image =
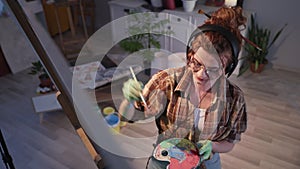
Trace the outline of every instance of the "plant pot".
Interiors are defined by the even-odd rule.
[[[183,4],[184,11],[187,12],[192,12],[194,9],[196,2],[196,0],[182,0]]]
[[[41,76],[43,75],[39,76],[40,83],[40,87],[47,87],[51,88],[52,86],[52,82],[50,78],[49,77]]]
[[[164,52],[156,52],[154,58],[151,62],[151,75],[155,74],[156,73],[161,70],[167,69],[168,67],[168,54],[167,54]]]
[[[146,75],[150,76],[151,74],[151,61],[146,60],[145,59],[143,63],[144,65],[144,71],[145,75]]]
[[[250,70],[254,73],[261,73],[263,71],[265,64],[261,63],[263,64],[259,64],[257,69],[255,71],[255,63],[251,63],[250,68]]]

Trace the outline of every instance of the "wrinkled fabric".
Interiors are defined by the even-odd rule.
[[[137,102],[136,108],[144,111],[146,117],[156,116],[156,124],[159,131],[158,142],[170,138],[187,138],[195,143],[200,140],[204,140],[208,139],[214,141],[227,141],[233,143],[240,141],[241,133],[245,132],[247,125],[246,105],[242,91],[235,85],[225,78],[221,80],[212,87],[211,91],[215,93],[215,97],[212,101],[210,107],[206,110],[203,131],[196,131],[194,125],[194,109],[197,107],[190,102],[189,97],[192,83],[192,71],[187,66],[179,68],[173,68],[161,71],[154,75],[146,85],[143,91],[143,94],[147,102],[148,109],[145,109],[142,102]]]

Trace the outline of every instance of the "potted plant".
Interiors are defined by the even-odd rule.
[[[40,82],[39,88],[40,87],[42,88],[47,87],[51,89],[53,86],[53,84],[48,74],[43,66],[40,61],[35,61],[37,62],[32,62],[32,64],[29,74],[34,75],[38,75]]]
[[[131,53],[135,52],[139,52],[139,54],[143,56],[144,64],[149,65],[154,58],[154,53],[160,49],[161,47],[159,39],[162,35],[171,35],[173,32],[165,26],[169,23],[169,19],[157,19],[156,13],[147,12],[145,13],[138,13],[132,12],[130,16],[129,21],[130,26],[128,27],[128,31],[129,37],[125,39],[120,42],[120,46],[126,51]]]
[[[264,67],[264,65],[268,63],[268,61],[266,57],[268,53],[270,48],[278,38],[287,24],[286,24],[278,31],[276,33],[270,42],[271,35],[271,31],[267,28],[261,28],[255,20],[253,15],[251,15],[251,22],[250,26],[248,30],[248,34],[247,36],[249,40],[255,44],[255,45],[248,43],[245,44],[245,49],[247,53],[246,58],[249,62],[244,62],[243,68],[241,70],[239,75],[240,75],[246,71],[249,67],[252,72],[258,73],[262,71]]]

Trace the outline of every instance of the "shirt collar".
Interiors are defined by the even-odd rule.
[[[185,67],[183,70],[184,72],[178,83],[178,84],[175,89],[175,92],[185,93],[189,93],[186,91],[189,91],[190,88],[193,81],[192,76],[192,70],[190,69],[186,66]]]

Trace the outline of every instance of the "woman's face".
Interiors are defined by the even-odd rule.
[[[193,72],[193,80],[195,85],[198,89],[207,91],[208,90],[214,85],[217,80],[222,74],[223,68],[220,66],[222,65],[220,62],[219,57],[217,53],[212,53],[214,54],[209,53],[201,47],[197,50],[197,51],[191,58],[189,65]]]

